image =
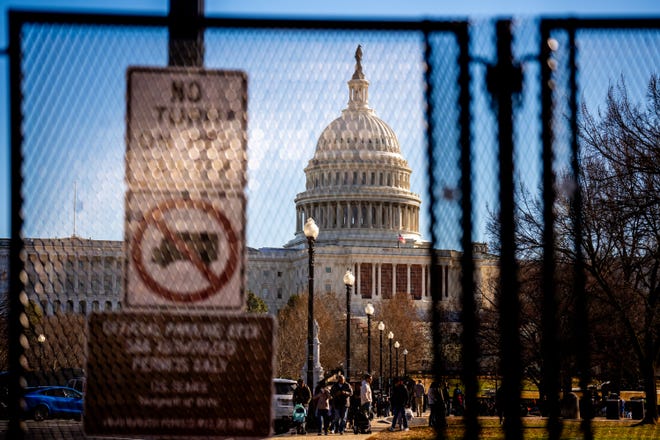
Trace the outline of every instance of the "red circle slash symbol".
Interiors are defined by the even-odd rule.
[[[134,243],[131,253],[131,257],[143,282],[156,294],[170,301],[188,303],[202,301],[212,296],[221,290],[231,278],[237,268],[238,252],[238,239],[227,217],[206,200],[176,199],[161,203],[148,212],[140,223],[134,237]],[[145,232],[150,226],[156,227],[163,235],[165,240],[173,244],[176,251],[182,260],[190,262],[203,276],[208,282],[208,287],[188,292],[181,292],[175,291],[153,278],[143,260],[142,242]],[[178,233],[172,230],[165,220],[166,212],[188,209],[201,211],[206,214],[220,226],[226,237],[229,247],[229,254],[223,269],[217,274],[202,258],[192,245],[188,242]]]

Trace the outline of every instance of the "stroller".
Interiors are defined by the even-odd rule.
[[[295,426],[297,434],[306,434],[305,425],[306,420],[307,412],[302,404],[296,404],[293,410],[293,414],[292,418],[293,426]]]
[[[369,414],[365,411],[360,408],[356,408],[353,412],[352,417],[352,426],[354,434],[362,433],[365,434],[371,434],[371,427]]]

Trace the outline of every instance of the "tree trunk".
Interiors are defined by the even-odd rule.
[[[657,424],[658,420],[657,390],[655,376],[655,362],[652,356],[648,356],[647,359],[643,359],[641,368],[644,379],[644,384],[646,400],[646,410],[644,418],[640,424]]]

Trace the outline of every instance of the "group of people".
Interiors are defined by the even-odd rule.
[[[309,388],[302,379],[298,379],[298,385],[293,394],[293,405],[301,404],[307,408],[312,400],[314,401],[315,413],[319,435],[326,434],[330,432],[342,435],[346,429],[349,408],[353,394],[353,389],[343,375],[337,375],[337,382],[330,387],[318,385],[313,396]],[[372,375],[365,375],[360,392],[360,410],[369,415],[371,411],[373,399],[371,387]],[[306,434],[304,424],[297,432]]]
[[[403,378],[396,378],[390,397],[390,404],[392,412],[392,420],[389,430],[394,431],[399,424],[400,429],[405,431],[409,430],[406,408],[412,406],[416,411],[418,418],[424,414],[425,399],[429,409],[429,426],[437,427],[446,426],[446,418],[450,413],[452,405],[457,413],[463,406],[462,393],[458,385],[451,396],[448,385],[441,386],[436,382],[431,383],[427,393],[421,379],[409,389],[404,382]],[[307,409],[313,400],[315,411],[314,415],[317,422],[318,435],[333,433],[343,434],[346,430],[352,398],[357,400],[352,387],[346,380],[342,374],[337,376],[337,382],[330,386],[317,385],[313,395],[302,379],[298,379],[298,385],[293,394],[293,405],[301,404]],[[366,373],[360,387],[360,402],[359,411],[371,419],[373,409],[372,376]],[[306,433],[304,424],[298,428],[298,433]]]

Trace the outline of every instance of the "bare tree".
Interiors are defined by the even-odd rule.
[[[307,339],[307,314],[308,294],[293,295],[286,306],[278,312],[278,323],[276,369],[276,374],[281,377],[298,378],[306,361]],[[321,344],[320,357],[320,363],[327,370],[335,369],[343,362],[345,351],[344,347],[345,333],[345,316],[342,316],[339,301],[334,293],[325,293],[321,295],[316,295],[314,303],[314,317],[319,326],[319,339]]]
[[[600,363],[602,375],[613,375],[611,368],[633,375],[637,372],[643,379],[647,408],[643,423],[657,423],[658,415],[656,396],[655,370],[660,354],[660,138],[660,82],[655,74],[649,81],[647,106],[643,107],[631,103],[624,82],[610,88],[606,101],[606,110],[594,117],[585,107],[579,133],[581,142],[579,185],[582,203],[582,235],[578,242],[585,259],[590,327],[592,331],[592,362]],[[527,334],[532,336],[523,355],[528,379],[532,379],[535,365],[542,369],[541,358],[536,358],[530,347],[539,347],[534,342],[536,331],[533,319],[540,317],[540,310],[534,310],[538,304],[540,265],[542,254],[542,202],[523,189],[518,193],[516,245],[518,257],[522,263],[519,278],[523,297],[521,319],[522,339]],[[577,372],[574,361],[578,347],[569,321],[574,317],[571,272],[576,260],[574,228],[576,219],[571,208],[576,193],[569,191],[558,191],[558,198],[554,207],[557,221],[554,248],[557,257],[558,327],[564,382]],[[560,180],[562,189],[575,188],[575,179],[566,172]],[[488,231],[498,244],[498,221],[492,220]],[[622,365],[621,359],[628,359],[627,365]]]
[[[583,203],[583,232],[581,246],[585,256],[589,290],[594,293],[596,299],[605,304],[621,324],[622,335],[631,348],[643,378],[647,407],[644,423],[657,423],[658,416],[655,374],[660,347],[660,167],[660,82],[655,74],[649,81],[647,106],[643,107],[631,103],[623,80],[608,91],[606,111],[595,117],[584,107],[584,121],[580,129],[583,151],[581,183]],[[564,254],[569,260],[572,254],[567,248]]]

